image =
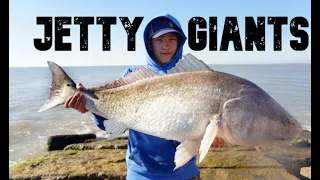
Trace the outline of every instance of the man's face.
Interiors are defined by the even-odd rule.
[[[172,59],[176,52],[178,45],[178,38],[176,34],[174,33],[166,33],[156,38],[152,38],[151,45],[151,47],[155,57],[159,64],[163,64],[167,63]]]

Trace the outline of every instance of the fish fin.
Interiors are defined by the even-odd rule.
[[[124,133],[127,129],[128,128],[124,126],[119,123],[116,122],[112,120],[104,120],[103,122],[105,129],[105,131],[108,135],[109,133],[108,139],[112,139]]]
[[[194,140],[196,141],[185,141],[180,144],[176,149],[175,156],[175,165],[176,165],[173,171],[179,168],[187,163],[190,159],[196,155],[199,149],[200,145],[200,140],[198,141]]]
[[[160,75],[157,73],[152,71],[151,69],[143,67],[144,66],[138,66],[137,69],[132,72],[128,73],[125,77],[115,80],[113,82],[97,88],[90,88],[91,91],[99,91],[107,89],[117,88],[118,87],[127,85],[140,80],[156,76]]]
[[[53,62],[49,61],[47,61],[47,63],[52,74],[52,78],[50,92],[49,98],[45,103],[38,111],[39,112],[45,111],[54,107],[64,104],[68,97],[74,94],[74,90],[72,89],[76,89],[76,85],[75,83],[60,66]]]
[[[218,129],[218,125],[219,121],[218,118],[215,117],[212,121],[211,119],[210,122],[207,127],[204,135],[202,141],[201,139],[201,143],[199,151],[199,163],[201,163],[204,158],[209,150],[214,140],[217,135]]]
[[[204,71],[213,71],[212,69],[201,60],[197,59],[196,57],[189,53],[185,55],[184,55],[182,59],[180,59],[178,63],[171,69],[167,71],[167,74],[173,74],[183,72],[187,72]]]
[[[64,103],[64,101],[60,98],[58,97],[60,96],[55,96],[51,98],[45,102],[45,104],[36,112],[42,112],[55,107],[60,105]]]

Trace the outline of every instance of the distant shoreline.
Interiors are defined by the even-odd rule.
[[[253,64],[247,63],[249,64],[207,64],[210,66],[237,66],[242,65],[249,66],[254,65],[252,66],[261,65],[300,65],[311,65],[311,63],[274,63],[266,64],[268,63]],[[145,66],[145,64],[140,64],[138,65],[97,65],[85,66],[87,65],[79,66],[60,66],[63,67],[69,68],[78,67],[128,67],[141,66]],[[9,68],[47,68],[47,66],[9,66]]]

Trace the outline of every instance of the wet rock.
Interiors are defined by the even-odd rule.
[[[106,140],[92,141],[84,143],[71,144],[65,147],[64,150],[85,150],[102,149],[127,149],[127,140],[125,139],[118,139],[114,140]]]
[[[103,177],[111,177],[114,179],[122,179],[126,176],[126,171],[125,156],[126,150],[113,150],[110,149],[106,150],[78,150],[56,151],[52,151],[45,155],[46,156],[38,157],[45,160],[33,159],[26,162],[17,164],[11,167],[10,168],[10,174],[9,172],[10,179],[31,179],[29,178],[36,179],[40,177],[40,179],[92,179],[88,177],[92,177],[95,179],[103,179]]]
[[[214,179],[225,180],[253,180],[262,179],[269,180],[267,179],[274,180],[298,180],[298,178],[286,172],[285,169],[281,168],[229,168],[231,169],[225,168],[204,168],[206,169],[201,168],[200,171],[200,176],[201,180],[210,180]]]
[[[44,156],[27,160],[10,167],[9,172],[9,179],[89,179],[125,179],[126,173],[126,163],[125,157],[127,149],[127,138],[121,138],[113,140],[109,140],[106,138],[94,138],[90,137],[81,143],[76,143],[65,145],[64,150],[50,151]],[[259,153],[254,147],[243,147],[230,145],[226,143],[224,147],[211,148],[203,161],[198,166],[200,170],[200,175],[202,180],[209,179],[266,179],[308,179],[305,175],[306,170],[302,168],[311,166],[311,148],[293,145],[288,148],[261,148]],[[304,133],[304,136],[300,139],[307,138],[308,133]]]
[[[82,143],[89,139],[95,139],[97,135],[93,134],[70,134],[68,135],[59,135],[51,136],[48,138],[47,145],[47,149],[48,151],[59,150],[63,150],[67,145],[77,143]]]
[[[111,140],[107,138],[101,138],[89,139],[84,142],[85,143],[97,142],[104,141],[120,140],[128,140],[128,137],[118,137],[116,138],[115,138]]]
[[[83,150],[69,150],[51,151],[47,155],[37,159],[30,160],[19,165],[19,164],[10,168],[10,178],[13,179],[17,178],[24,179],[32,178],[39,179],[103,179],[103,178],[107,179],[111,177],[114,179],[125,179],[126,171],[125,157],[126,149],[113,149],[110,147],[115,147],[121,145],[127,141],[125,140],[114,140],[109,142],[109,148],[92,148],[78,148]],[[258,152],[254,148],[248,147],[237,147],[235,148],[229,147],[223,148],[211,148],[206,157],[198,166],[201,172],[200,175],[202,179],[285,179],[298,179],[287,172],[283,165],[272,159]],[[83,146],[91,144],[91,147],[98,147],[92,144],[100,143],[103,144],[108,143],[104,141],[97,141],[89,143],[82,143]]]

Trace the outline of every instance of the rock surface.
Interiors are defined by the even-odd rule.
[[[57,150],[61,150],[66,146],[70,144],[78,143],[82,143],[89,139],[93,139],[97,137],[96,136],[95,134],[72,134],[68,135],[61,135],[51,136],[48,138],[47,145],[47,150],[50,151]]]
[[[307,167],[305,167],[301,168],[301,172],[300,170],[301,175],[302,175],[310,179],[311,179],[311,166]]]
[[[127,138],[122,138],[117,140],[95,139],[88,139],[82,143],[69,144],[62,150],[48,151],[47,155],[36,158],[30,159],[10,167],[9,172],[9,179],[15,180],[18,179],[94,179],[125,179],[126,171],[125,155],[127,146]],[[204,160],[199,165],[201,179],[217,179],[221,180],[226,179],[230,180],[235,179],[281,179],[285,180],[300,179],[311,179],[304,175],[305,169],[300,168],[311,166],[311,148],[307,146],[300,147],[301,143],[295,143],[290,149],[272,148],[267,148],[261,149],[262,153],[259,153],[254,147],[243,147],[226,144],[224,148],[211,148]],[[306,132],[300,139],[308,139],[307,136],[311,134]]]

